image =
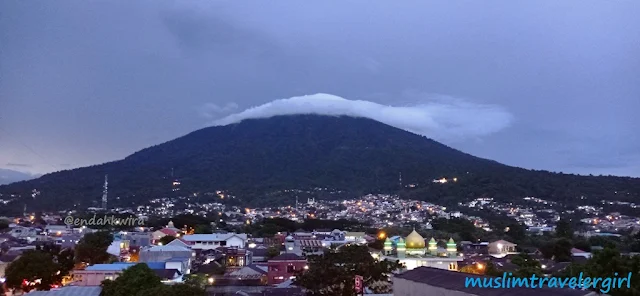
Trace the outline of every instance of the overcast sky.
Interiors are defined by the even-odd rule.
[[[375,114],[475,155],[522,167],[567,172],[640,176],[640,0],[514,1],[202,1],[24,1],[0,0],[0,167],[36,173],[89,165],[119,159],[148,146],[166,141],[213,123],[246,117],[245,109],[287,112],[298,105],[293,97],[323,93],[337,96],[341,110],[358,113],[373,110]]]

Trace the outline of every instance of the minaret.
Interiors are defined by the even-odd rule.
[[[428,252],[432,255],[436,255],[437,251],[437,243],[433,237],[432,237],[430,241],[428,243]]]
[[[405,258],[406,254],[406,244],[404,240],[405,239],[400,238],[397,243],[396,246],[397,257],[400,258]]]
[[[384,254],[387,255],[391,255],[393,249],[391,240],[387,237],[384,243],[384,248],[383,246]]]
[[[457,254],[457,248],[456,244],[452,238],[450,238],[446,245],[447,246],[446,248],[447,252],[450,257],[455,257]]]
[[[23,217],[26,217],[27,215],[27,206],[28,205],[24,204],[23,213]]]
[[[108,175],[105,175],[105,179],[103,189],[102,204],[102,208],[106,210],[107,209],[107,205],[108,187]]]
[[[400,171],[399,176],[399,184],[401,190],[403,188],[402,179],[402,175]]]

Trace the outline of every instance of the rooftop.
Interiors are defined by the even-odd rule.
[[[469,277],[478,278],[488,278],[488,277],[427,267],[419,267],[396,276],[396,278],[402,279],[454,291],[459,291],[470,294],[480,296],[504,296],[508,295],[531,296],[543,295],[548,296],[582,296],[591,294],[593,292],[580,290],[568,289],[542,288],[538,289],[524,288],[498,289],[492,289],[472,287],[465,287],[465,279]]]
[[[112,264],[95,264],[87,267],[85,270],[90,271],[121,271],[135,265],[135,263],[116,263]]]
[[[307,260],[303,257],[299,256],[295,254],[290,253],[287,253],[276,256],[268,260],[271,261],[305,261]]]
[[[186,235],[182,237],[182,239],[189,242],[200,241],[223,241],[227,240],[233,236],[235,236],[244,240],[247,240],[247,235],[245,234],[229,233],[221,234],[223,233],[217,233],[213,234],[196,234]]]
[[[102,288],[98,286],[67,286],[57,289],[53,289],[49,291],[33,291],[25,295],[32,296],[99,296],[101,292]]]

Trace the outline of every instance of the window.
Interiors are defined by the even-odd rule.
[[[220,244],[220,246],[226,246],[227,244],[227,242],[225,241],[221,241]]]
[[[288,265],[287,268],[287,273],[294,273],[295,271],[295,266],[291,265]]]
[[[113,280],[114,278],[114,276],[112,275],[107,275],[106,277],[105,275],[105,280]]]
[[[450,263],[449,266],[449,270],[457,270],[457,264],[455,263]]]

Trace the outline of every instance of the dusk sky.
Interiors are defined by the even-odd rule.
[[[511,1],[150,1],[22,1],[4,0],[0,2],[0,168],[39,173],[96,164],[122,158],[145,147],[167,141],[206,126],[231,123],[245,118],[302,112],[367,116],[435,139],[470,154],[521,167],[564,172],[640,176],[640,0]]]

